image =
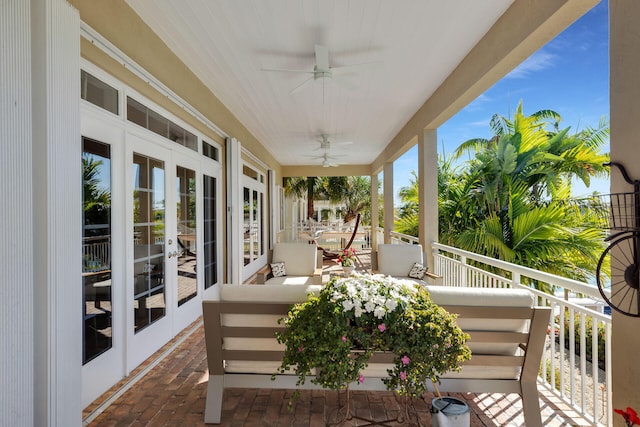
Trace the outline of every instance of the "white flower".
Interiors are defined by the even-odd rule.
[[[369,313],[373,312],[376,307],[376,305],[375,303],[371,301],[367,301],[364,306],[365,310]]]
[[[382,319],[384,316],[386,312],[385,308],[383,306],[379,306],[375,308],[374,312],[374,316],[379,319]]]
[[[363,311],[361,307],[360,306],[356,306],[354,309],[354,313],[355,317],[360,318],[363,312]]]
[[[347,311],[351,310],[354,306],[354,302],[351,300],[345,300],[341,303],[346,312]]]
[[[392,298],[385,300],[385,307],[391,312],[395,310],[398,304],[397,300]]]

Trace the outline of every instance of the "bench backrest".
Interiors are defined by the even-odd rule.
[[[471,337],[468,343],[472,350],[472,358],[464,364],[462,373],[449,373],[444,377],[455,378],[519,379],[523,375],[535,382],[543,348],[549,316],[549,309],[533,306],[533,294],[524,290],[429,287],[433,300],[449,311],[459,315],[458,323]],[[283,354],[283,348],[274,338],[275,332],[285,328],[276,321],[286,315],[291,304],[305,301],[309,292],[318,292],[320,287],[221,285],[220,298],[212,300],[205,297],[203,305],[208,360],[210,373],[215,375],[232,372],[271,374],[275,372]],[[365,376],[384,377],[392,356],[388,354],[380,354],[373,357]]]

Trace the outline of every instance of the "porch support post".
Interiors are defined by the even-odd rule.
[[[391,243],[391,232],[394,228],[394,197],[393,174],[393,162],[388,162],[384,164],[384,183],[383,181],[384,189],[384,243]]]
[[[377,251],[378,240],[377,235],[377,229],[379,225],[378,210],[379,212],[379,198],[378,189],[379,183],[378,178],[378,174],[372,174],[370,177],[371,189],[370,187],[371,209],[371,224],[370,241],[371,251]],[[372,252],[372,259],[374,259]]]
[[[609,0],[610,31],[610,123],[611,160],[622,163],[632,179],[640,179],[640,155],[638,151],[640,140],[640,103],[640,50],[637,45],[640,38],[640,3],[636,0]],[[640,365],[636,357],[640,352],[640,334],[638,334],[639,319],[623,315],[614,310],[612,322],[612,378],[613,408],[640,408],[640,395],[637,382],[640,377]],[[633,187],[627,184],[616,169],[611,169],[611,193],[631,192]],[[631,261],[624,257],[612,258],[611,269],[625,269]],[[614,414],[613,426],[624,426],[623,417]],[[622,266],[621,259],[626,260]]]
[[[32,263],[35,287],[33,303],[34,311],[34,426],[80,426],[82,418],[81,382],[82,366],[82,247],[82,187],[80,113],[80,14],[66,0],[31,0],[31,26],[32,141],[33,210],[21,213],[26,216],[32,215],[34,249]],[[13,282],[13,286],[20,286],[20,275]]]
[[[438,178],[437,129],[426,129],[418,135],[418,178],[419,200],[419,241],[423,248],[425,260],[431,271],[433,271],[434,260],[431,242],[438,242]]]
[[[227,171],[226,178],[227,194],[226,192],[227,216],[226,220],[227,230],[227,272],[226,279],[227,283],[242,284],[243,236],[243,214],[242,209],[243,205],[242,185],[241,185],[243,170],[242,172],[241,143],[235,138],[227,138],[225,150],[226,154],[226,167]]]
[[[33,268],[33,257],[34,247],[32,218],[33,204],[32,156],[33,152],[31,102],[32,90],[30,76],[30,4],[22,0],[8,0],[0,3],[0,36],[3,46],[0,50],[0,216],[0,292],[0,426],[35,425],[33,412],[34,402],[34,311],[33,303],[35,286]]]

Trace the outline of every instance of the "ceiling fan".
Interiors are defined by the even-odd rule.
[[[333,142],[329,140],[329,135],[325,134],[321,134],[319,140],[318,138],[318,142],[320,142],[320,146],[314,150],[323,150],[327,151],[328,150],[333,146],[349,145],[353,143],[350,141],[337,142]]]
[[[323,167],[335,167],[340,166],[332,161],[338,158],[334,156],[330,156],[326,150],[322,155],[316,156],[306,156],[311,158],[312,159],[322,159],[322,163],[321,163]]]
[[[332,79],[336,75],[346,72],[358,67],[362,67],[373,64],[376,62],[362,63],[338,67],[331,67],[329,60],[329,51],[327,47],[320,45],[315,45],[315,64],[313,70],[286,69],[278,68],[263,68],[262,71],[270,71],[294,73],[306,74],[310,74],[310,77],[306,79],[301,83],[290,91],[290,94],[297,92],[310,82],[314,80],[322,79],[323,85],[323,98],[324,96],[324,83],[326,79]]]
[[[335,159],[335,157],[330,156],[325,152],[321,159],[323,159],[322,164],[323,167],[336,167],[340,165],[336,164],[329,160],[330,159]]]

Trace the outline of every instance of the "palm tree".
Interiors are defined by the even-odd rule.
[[[495,114],[490,123],[493,136],[488,139],[474,139],[464,142],[449,159],[439,158],[439,238],[441,242],[464,249],[522,265],[580,280],[587,280],[594,275],[595,266],[602,251],[605,234],[594,210],[598,207],[591,202],[567,202],[571,195],[571,180],[577,177],[588,186],[592,176],[606,176],[608,170],[602,166],[609,156],[600,152],[609,135],[606,121],[600,121],[598,128],[589,128],[569,136],[569,128],[560,129],[560,114],[550,110],[543,110],[526,117],[520,102],[512,119]],[[412,190],[405,189],[399,194],[408,196],[401,212],[409,212],[402,220],[409,223],[413,211]],[[476,155],[462,167],[455,168],[452,163],[467,151]]]
[[[491,121],[493,138],[468,140],[455,151],[455,157],[466,151],[476,150],[475,159],[471,160],[465,175],[468,204],[460,206],[465,210],[458,217],[475,219],[475,224],[469,224],[454,237],[455,246],[523,265],[585,281],[594,274],[594,266],[603,248],[604,231],[590,219],[589,210],[575,209],[564,201],[571,195],[571,178],[578,177],[588,186],[591,176],[602,176],[609,172],[601,165],[608,160],[608,155],[599,152],[608,135],[607,123],[602,120],[598,129],[587,129],[569,137],[569,128],[559,130],[560,116],[551,110],[544,110],[525,117],[520,103],[512,120],[496,114]]]
[[[97,159],[93,156],[85,153],[82,158],[83,176],[83,207],[85,224],[105,224],[109,222],[109,212],[111,199],[109,190],[100,186],[101,182],[99,178],[100,171],[103,166],[103,161]]]
[[[307,218],[313,218],[314,212],[314,199],[318,199],[323,195],[326,180],[321,177],[286,177],[284,183],[284,188],[286,196],[295,196],[301,198],[306,197],[307,203]]]
[[[314,200],[328,200],[334,204],[341,203],[345,204],[344,218],[346,223],[355,218],[358,213],[365,215],[370,209],[370,180],[368,177],[352,176],[346,177],[342,176],[336,177],[290,177],[285,179],[285,194],[307,199],[307,214],[309,218],[313,217],[314,209]]]

